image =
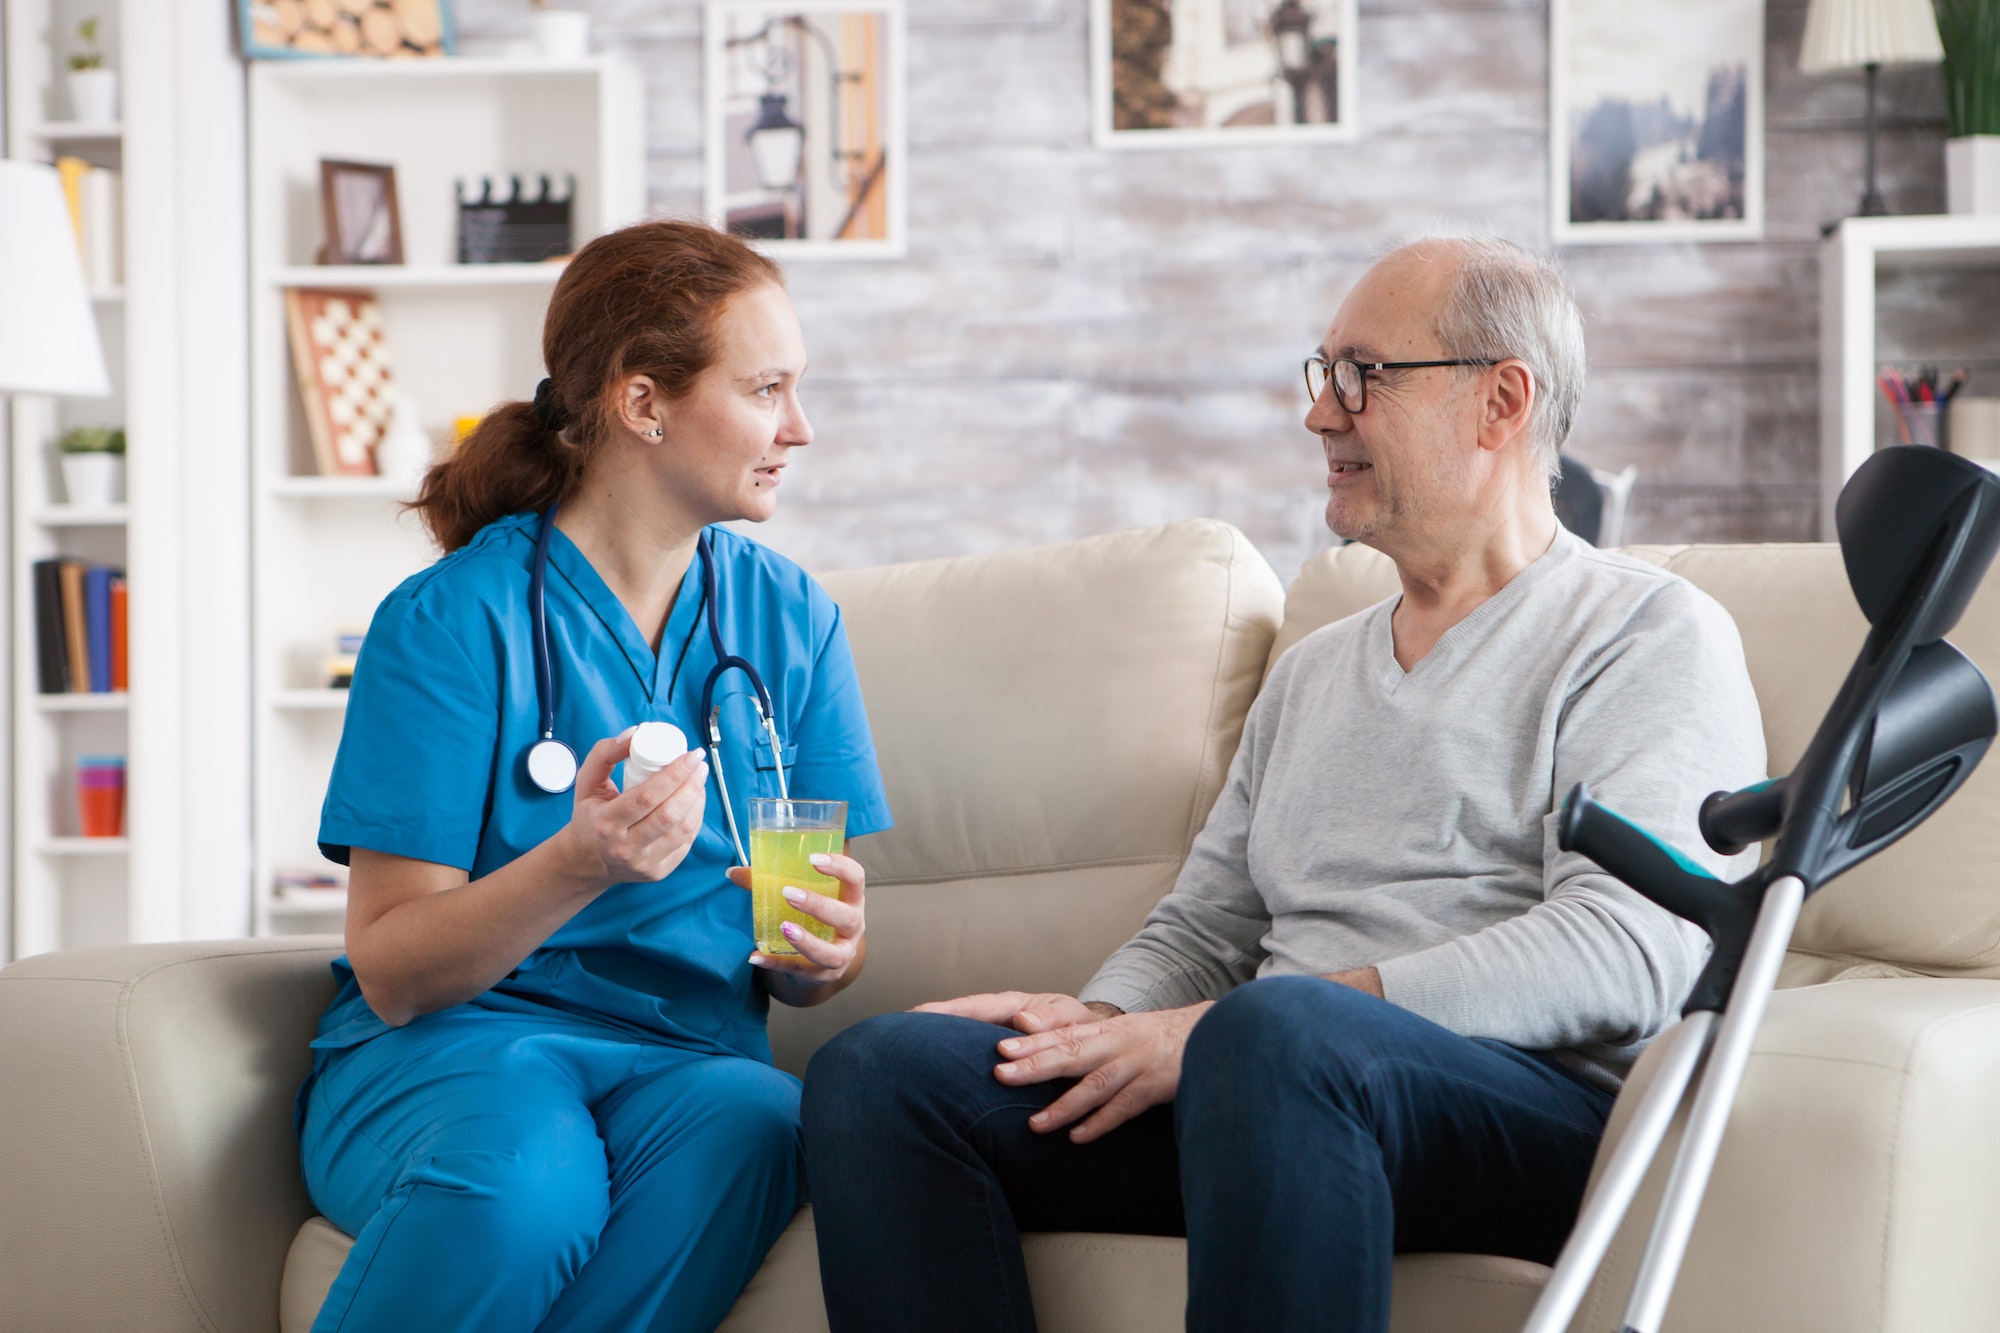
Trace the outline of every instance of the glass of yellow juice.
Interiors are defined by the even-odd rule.
[[[795,887],[838,898],[840,882],[815,870],[808,858],[817,854],[838,854],[843,851],[846,802],[753,797],[749,802],[749,817],[754,933],[757,951],[775,957],[799,956],[799,950],[784,936],[782,925],[789,921],[823,939],[833,939],[833,928],[791,906],[782,895],[784,887]]]

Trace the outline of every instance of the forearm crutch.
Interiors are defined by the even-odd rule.
[[[1687,1122],[1618,1333],[1659,1333],[1751,1049],[1803,902],[1810,894],[1920,825],[1963,784],[2000,729],[1993,691],[1975,664],[1943,639],[1965,611],[2000,546],[2000,476],[1943,450],[1912,446],[1880,450],[1856,471],[1838,498],[1836,524],[1849,581],[1870,627],[1863,649],[1797,766],[1789,776],[1703,801],[1698,824],[1708,846],[1725,856],[1775,837],[1774,853],[1759,869],[1733,884],[1719,881],[1670,847],[1591,799],[1581,783],[1564,804],[1558,839],[1647,897],[1706,930],[1714,949],[1675,1026],[1665,1034],[1654,1081],[1637,1104],[1526,1325],[1526,1333],[1566,1333],[1683,1100],[1693,1095]]]

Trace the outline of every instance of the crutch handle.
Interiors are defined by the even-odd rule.
[[[1698,821],[1702,835],[1711,848],[1726,856],[1732,856],[1778,832],[1784,817],[1785,781],[1775,778],[1735,792],[1713,792],[1699,806]]]

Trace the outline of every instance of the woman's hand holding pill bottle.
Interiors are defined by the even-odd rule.
[[[664,741],[684,750],[685,740],[671,724],[649,723],[596,743],[582,762],[576,782],[571,823],[562,835],[569,840],[571,856],[587,878],[609,885],[631,882],[652,882],[667,878],[686,856],[700,830],[705,810],[708,768],[704,753],[690,749],[655,769],[655,763],[668,757],[658,747]],[[613,768],[625,761],[627,786],[622,792],[613,780]]]

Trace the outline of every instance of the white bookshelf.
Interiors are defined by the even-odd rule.
[[[241,489],[216,479],[242,475],[230,453],[242,443],[241,161],[227,146],[242,139],[242,68],[232,53],[229,16],[207,0],[5,0],[4,27],[7,156],[40,162],[71,155],[122,173],[122,282],[90,293],[114,391],[107,400],[14,397],[9,408],[10,623],[11,761],[5,768],[11,911],[0,915],[0,961],[61,948],[215,934],[248,927],[247,874],[213,848],[246,845],[247,817],[230,807],[232,772],[247,769],[247,728],[214,711],[215,700],[243,697],[230,667],[230,640],[197,641],[214,621],[243,618],[247,604],[222,581],[190,606],[188,579],[246,564],[247,525]],[[31,562],[60,554],[127,570],[131,690],[116,695],[39,694]],[[84,424],[122,425],[127,432],[126,503],[90,511],[67,505],[51,447],[64,429]],[[118,72],[123,113],[115,124],[76,121],[64,78],[79,19],[96,16],[105,64]],[[79,838],[74,769],[79,754],[120,753],[128,760],[124,837]],[[201,440],[201,475],[193,480],[182,451],[190,437]],[[208,658],[214,666],[192,690],[186,664]],[[191,754],[183,737],[198,728],[206,744]]]
[[[2000,267],[2000,216],[1936,215],[1845,219],[1821,247],[1821,537],[1834,539],[1834,505],[1845,481],[1877,448],[1877,279],[1898,270]]]
[[[347,691],[327,687],[325,664],[341,631],[364,631],[380,598],[437,555],[417,519],[400,508],[414,491],[411,478],[317,476],[289,355],[284,309],[285,289],[304,286],[369,289],[378,299],[397,383],[414,397],[427,435],[443,441],[454,420],[530,394],[541,376],[540,325],[562,264],[457,265],[454,180],[492,174],[574,174],[576,242],[642,216],[644,205],[643,108],[637,72],[611,57],[570,61],[468,58],[435,61],[262,63],[250,70],[251,431],[253,787],[253,925],[258,934],[339,929],[340,906],[282,900],[274,891],[279,870],[323,864],[315,842],[320,809],[344,719]],[[322,240],[317,195],[321,157],[394,164],[405,264],[322,267],[311,262]]]

